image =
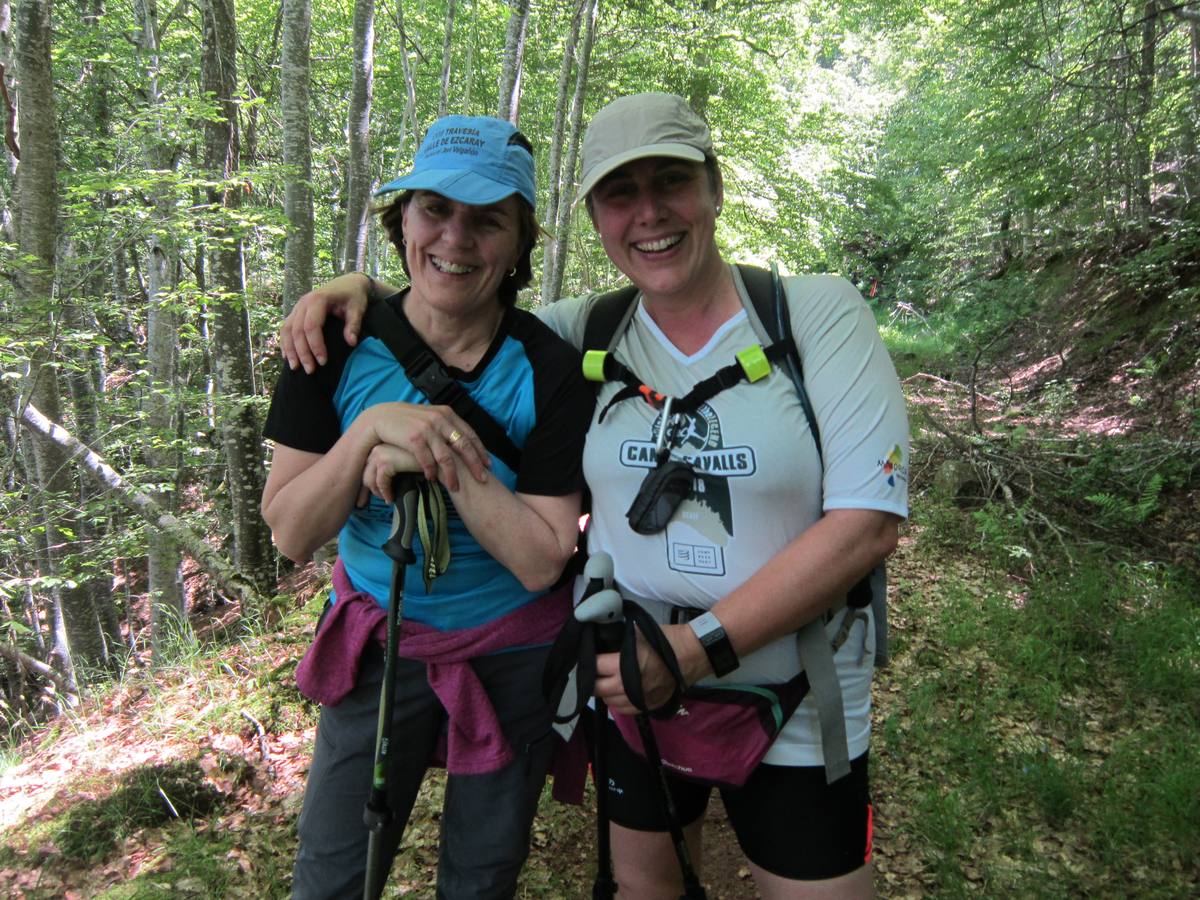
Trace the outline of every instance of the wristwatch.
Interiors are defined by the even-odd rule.
[[[704,649],[716,676],[723,676],[735,670],[740,664],[737,656],[719,619],[711,612],[707,612],[688,623]]]

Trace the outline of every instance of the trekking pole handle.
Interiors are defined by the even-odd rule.
[[[417,524],[418,478],[415,473],[401,473],[394,476],[392,486],[394,499],[392,527],[389,536],[382,548],[386,554],[395,561],[407,564],[415,562],[415,555],[412,549],[414,532]]]
[[[605,589],[612,588],[614,575],[614,566],[612,558],[608,553],[602,551],[592,554],[589,558],[584,568],[583,573],[587,583],[581,599],[585,600],[591,596]]]
[[[590,623],[596,626],[596,649],[600,652],[617,652],[620,648],[624,634],[625,622],[623,614],[623,599],[617,590],[606,588],[595,593],[583,600],[575,609],[575,619],[582,623]]]

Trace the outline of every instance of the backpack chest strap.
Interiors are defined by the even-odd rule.
[[[734,362],[719,369],[712,375],[695,384],[687,394],[673,400],[673,410],[677,413],[693,412],[706,402],[725,390],[745,381],[753,384],[769,374],[772,363],[779,363],[795,351],[791,336],[764,348],[760,345],[752,345],[737,353]],[[601,350],[589,350],[584,354],[583,367],[585,378],[595,382],[619,381],[624,385],[602,409],[598,421],[602,423],[610,407],[624,400],[640,396],[648,403],[658,409],[662,408],[666,396],[649,386],[610,352]]]

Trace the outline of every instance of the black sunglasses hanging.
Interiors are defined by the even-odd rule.
[[[655,450],[655,467],[647,473],[626,515],[632,529],[639,534],[650,535],[663,531],[679,506],[692,492],[695,475],[692,465],[685,461],[670,458],[670,444],[675,430],[671,423],[673,398],[666,397],[663,402]]]

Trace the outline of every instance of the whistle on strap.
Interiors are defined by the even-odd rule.
[[[670,398],[656,391],[652,388],[644,384],[637,388],[638,392],[648,404],[656,408],[664,408],[664,404],[669,402]]]

